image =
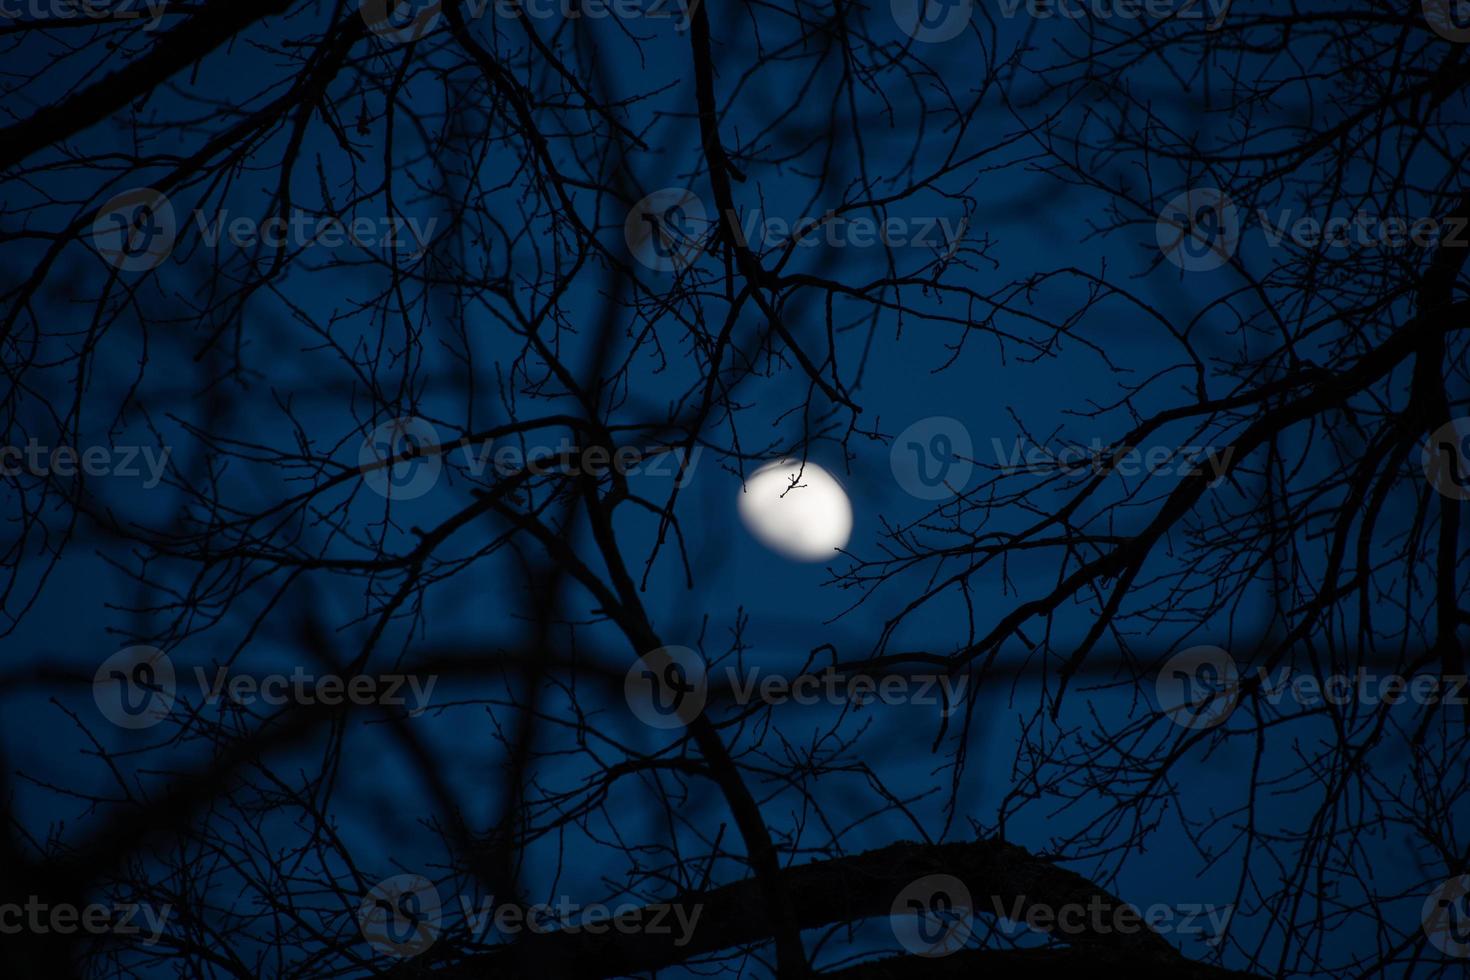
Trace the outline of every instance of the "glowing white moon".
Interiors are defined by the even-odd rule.
[[[739,498],[738,509],[745,524],[752,534],[766,546],[789,558],[801,561],[817,561],[834,557],[835,551],[848,543],[853,524],[853,512],[846,493],[836,479],[815,463],[788,459],[765,465],[750,475]],[[796,487],[791,482],[799,475]]]

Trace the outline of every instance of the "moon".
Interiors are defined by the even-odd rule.
[[[853,524],[853,511],[847,495],[840,483],[822,467],[810,461],[785,459],[762,466],[748,477],[738,501],[738,510],[748,530],[766,547],[793,560],[809,562],[830,558],[849,541]],[[797,485],[792,487],[793,479],[799,475]]]

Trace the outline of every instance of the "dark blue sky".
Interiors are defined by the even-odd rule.
[[[1022,438],[1051,446],[1110,444],[1131,426],[1126,411],[1078,416],[1147,381],[1133,407],[1146,413],[1191,396],[1194,382],[1160,320],[1186,326],[1207,360],[1250,348],[1235,324],[1281,298],[1247,289],[1240,267],[1187,273],[1160,261],[1153,213],[1136,208],[1108,235],[1109,196],[1064,174],[1024,123],[1045,108],[1089,125],[1086,97],[1023,104],[1038,84],[1031,72],[1067,61],[1068,23],[1003,19],[925,52],[934,71],[899,84],[874,68],[859,127],[838,110],[837,72],[778,56],[790,24],[749,25],[745,7],[713,5],[723,136],[765,158],[733,190],[739,208],[792,223],[856,199],[865,178],[876,197],[923,178],[929,186],[890,205],[887,216],[928,228],[965,226],[964,266],[944,278],[984,299],[910,285],[878,306],[838,299],[831,329],[819,294],[800,294],[781,311],[795,338],[822,350],[828,338],[861,416],[817,399],[791,361],[743,380],[736,394],[742,464],[731,455],[730,418],[714,417],[678,508],[692,585],[672,541],[661,548],[639,596],[664,642],[699,648],[712,665],[790,672],[829,644],[846,660],[902,651],[953,652],[1056,581],[1056,563],[1022,556],[890,624],[937,572],[926,562],[867,592],[835,578],[850,562],[794,563],[757,543],[738,520],[739,473],[802,444],[845,485],[855,516],[850,553],[871,560],[894,546],[884,532],[922,519],[935,505],[904,492],[890,464],[891,437],[930,417],[959,420],[983,469]],[[171,255],[106,331],[106,352],[84,379],[80,426],[87,444],[168,446],[173,471],[162,487],[114,474],[93,489],[121,521],[165,522],[185,504],[184,485],[244,511],[301,491],[313,475],[251,460],[259,446],[355,465],[368,420],[419,415],[449,438],[505,423],[509,404],[529,415],[577,411],[569,399],[534,403],[515,373],[525,339],[505,328],[505,307],[542,302],[536,280],[561,254],[556,219],[527,208],[515,174],[517,148],[493,144],[478,167],[474,203],[503,226],[459,220],[468,182],[450,157],[400,120],[391,168],[396,212],[439,230],[435,248],[508,279],[465,303],[437,297],[416,305],[414,323],[360,312],[390,278],[351,248],[316,246],[249,299],[223,345],[212,337],[228,288],[200,291],[199,279],[219,254],[199,234],[220,212],[259,217],[291,133],[277,132],[228,180],[169,188],[180,236]],[[1036,710],[1037,677],[1012,678],[1025,650],[1013,644],[978,688],[965,737],[951,725],[937,754],[930,749],[941,719],[932,707],[849,714],[844,731],[865,730],[839,763],[870,768],[909,806],[868,821],[871,788],[858,772],[832,778],[828,804],[851,824],[812,832],[852,853],[899,840],[995,834],[1002,801],[1017,794],[1017,732]],[[607,251],[624,257],[627,205],[659,187],[687,188],[714,213],[714,195],[702,163],[686,36],[664,22],[642,32],[638,47],[609,21],[574,63],[631,104],[627,123],[646,145],[617,168],[627,203],[573,189],[570,196]],[[85,679],[112,652],[161,628],[156,592],[137,584],[138,557],[84,524],[6,645],[9,673],[52,664]],[[7,229],[69,223],[122,190],[148,184],[199,143],[220,106],[263,103],[295,77],[279,53],[240,44],[140,110],[168,128],[150,135],[155,168],[50,172],[6,188]],[[207,602],[168,651],[181,670],[233,661],[248,672],[287,670],[302,661],[299,602],[349,651],[366,639],[370,601],[394,586],[358,575],[304,576],[272,610],[279,572],[246,589],[213,625]],[[425,594],[418,616],[387,628],[372,665],[389,671],[429,650],[491,657],[529,642],[534,552],[508,548],[476,557]],[[443,858],[421,821],[435,811],[420,764],[370,726],[356,728],[334,798],[340,827],[369,877],[431,867]],[[8,766],[49,783],[109,793],[110,777],[69,712],[114,749],[157,742],[101,723],[86,684],[68,690],[13,689],[3,719]],[[444,64],[442,27],[413,58],[363,42],[362,82],[329,89],[338,121],[372,117],[367,145],[379,137],[387,99],[428,119],[461,112],[471,130],[499,113],[464,76],[449,88],[429,69]],[[430,710],[414,722],[478,827],[494,820],[504,751],[488,735],[498,683],[441,678]],[[1168,807],[1112,888],[1135,903],[1233,904],[1234,867],[1197,852]],[[663,321],[657,349],[645,339],[647,304],[610,334],[632,365],[613,423],[661,415],[702,376],[693,343]],[[1185,598],[1145,579],[1135,600],[1157,606],[1153,633],[1128,637],[1142,657],[1210,643],[1249,663],[1266,601],[1201,621]],[[549,837],[527,853],[523,876],[529,893],[592,894],[621,875],[625,856],[581,834]],[[300,150],[292,201],[307,210],[382,181],[382,156],[344,153],[331,126],[310,125]],[[1191,822],[1238,805],[1252,766],[1293,768],[1295,756],[1254,758],[1246,738],[1180,765]],[[1138,715],[1140,694],[1122,673],[1075,680],[1048,740],[1073,746]],[[39,307],[74,330],[49,342],[60,352],[87,330],[89,304],[119,285],[82,238],[65,250]],[[568,364],[589,363],[614,279],[594,259],[556,303],[557,344]],[[1031,805],[1003,828],[1008,839],[1043,853],[1101,814],[1102,797]],[[463,473],[449,473],[423,498],[397,504],[382,547],[398,551],[471,500]],[[848,244],[799,250],[781,272],[865,283],[890,274],[885,250]],[[1231,122],[1192,111],[1208,84],[1195,78],[1186,97],[1170,65],[1141,63],[1130,78],[1164,118],[1208,132]],[[553,630],[560,643],[617,674],[637,653],[574,589],[577,625]],[[610,796],[598,833],[698,843],[627,783]],[[802,745],[827,739],[838,709],[819,706],[778,711],[773,732],[754,725],[726,732],[735,747]],[[46,788],[14,781],[17,812],[39,836],[48,825],[75,834],[108,819]],[[672,736],[637,724],[615,688],[580,696],[618,736],[649,751]],[[642,576],[659,519],[625,507],[616,526],[630,568]],[[350,506],[346,529],[364,539],[381,534],[382,498],[345,487],[322,502]],[[1177,477],[1153,480],[1098,533],[1135,534]],[[1291,826],[1317,802],[1313,787],[1259,800],[1260,825]],[[1057,612],[1047,645],[1065,653],[1096,619],[1096,599]],[[1144,189],[1134,156],[1083,160],[1099,185]],[[706,833],[728,818],[713,787],[699,783],[680,816]],[[1239,255],[1245,270],[1264,275],[1276,259],[1248,213]],[[709,323],[727,312],[715,255],[695,265]],[[1147,192],[1227,181],[1157,161]],[[586,758],[545,759],[541,785],[567,789],[589,775]],[[944,812],[948,754],[962,736],[969,752],[953,815]],[[1162,428],[1152,445],[1213,447],[1230,432]],[[1014,508],[966,520],[976,534],[1018,529],[1036,515]],[[801,798],[791,791],[761,798],[774,825],[800,824]],[[478,520],[447,549],[468,558],[505,528]],[[346,557],[363,547],[320,526],[301,530],[314,549]],[[1379,895],[1418,884],[1418,869],[1377,861]],[[1024,42],[1007,97],[978,85]],[[1148,308],[1066,274],[1019,285],[1050,270],[1076,270],[1132,291]],[[89,150],[126,143],[126,133],[108,121],[76,141]],[[186,563],[150,566],[155,587],[190,588]],[[28,272],[40,242],[12,241],[9,281]],[[881,2],[862,18],[876,38],[903,37]],[[16,106],[58,98],[65,86],[44,80],[21,91]],[[1247,948],[1270,924],[1260,910],[1232,926]],[[842,153],[813,140],[832,109],[840,123]],[[303,14],[255,29],[265,41],[313,23]],[[1332,934],[1342,953],[1374,949],[1373,935]],[[1297,351],[1311,361],[1341,339],[1318,333]],[[925,264],[927,248],[893,249],[900,271]],[[78,379],[52,370],[39,383],[54,399]],[[633,486],[666,500],[668,476],[637,476]],[[1334,737],[1327,723],[1301,725],[1297,746]],[[1215,489],[1225,507],[1247,507],[1249,486]],[[1420,894],[1401,902],[1404,934],[1417,929]],[[40,411],[26,421],[43,441],[63,439]],[[643,288],[669,288],[674,275],[637,269]],[[571,703],[550,691],[540,710],[568,719]],[[373,356],[411,333],[413,357]],[[928,544],[946,539],[936,518],[912,532]],[[590,530],[580,521],[566,539],[590,555]],[[1407,748],[1397,742],[1375,764],[1407,765]],[[893,948],[882,924],[870,925],[864,942]],[[1171,539],[1167,558],[1187,562],[1192,543]],[[155,755],[204,760],[197,744]],[[386,202],[373,195],[355,210],[380,217]],[[565,139],[554,152],[569,167],[579,143]],[[247,369],[224,378],[227,348]],[[279,766],[314,765],[316,746]],[[34,553],[22,578],[33,585],[43,565]],[[546,428],[539,444],[553,446],[569,429]],[[364,398],[363,373],[374,375],[376,404]],[[547,733],[543,749],[568,744],[563,731]],[[1096,652],[1109,663],[1119,649],[1111,637]],[[1389,837],[1362,845],[1391,855]],[[1406,190],[1403,208],[1430,207]],[[716,881],[740,875],[726,860]]]

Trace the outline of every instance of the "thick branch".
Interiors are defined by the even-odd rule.
[[[256,22],[286,9],[290,0],[261,0],[255,3],[242,3],[235,0],[215,0],[162,37],[147,55],[57,103],[41,109],[27,119],[0,130],[0,170],[8,169],[35,153],[83,131],[158,89],[164,82]]]
[[[927,875],[944,874],[957,877],[968,886],[977,914],[1043,907],[1088,906],[1117,909],[1127,904],[1076,873],[1005,841],[985,840],[967,843],[929,844],[905,842],[860,854],[788,868],[780,872],[784,889],[791,897],[799,927],[804,930],[887,916],[897,896],[912,882]],[[682,947],[678,928],[666,934],[608,931],[600,935],[565,931],[538,934],[439,971],[445,977],[520,975],[533,968],[541,975],[590,980],[665,968],[697,956],[769,940],[770,932],[759,883],[749,879],[702,893],[684,895],[667,903],[700,909],[698,923]],[[1067,935],[1072,947],[1020,952],[972,950],[940,959],[893,959],[851,968],[832,975],[844,977],[916,976],[960,976],[953,969],[993,964],[1019,972],[1027,963],[1116,963],[1147,976],[1219,978],[1244,975],[1194,964],[1156,933],[1144,927],[1132,933],[1111,929],[1092,931],[1091,917],[1082,917],[1082,932]],[[650,922],[655,918],[651,909],[635,921]]]

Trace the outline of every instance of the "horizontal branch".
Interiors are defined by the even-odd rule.
[[[929,875],[952,875],[968,886],[977,913],[1058,908],[1066,906],[1125,908],[1129,904],[1053,861],[1001,840],[943,844],[899,843],[865,853],[787,868],[781,872],[783,886],[792,898],[800,928],[805,930],[887,916],[899,894],[914,881]],[[434,971],[439,978],[520,975],[534,969],[540,975],[589,980],[661,969],[703,955],[769,940],[758,884],[749,879],[701,893],[692,893],[658,904],[700,908],[698,923],[689,936],[671,928],[667,933],[558,931],[533,934],[488,953],[473,955]],[[1147,925],[1130,932],[1084,923],[1066,938],[1071,947],[1021,951],[965,950],[943,958],[895,958],[847,968],[831,975],[847,978],[899,976],[973,976],[976,964],[1020,973],[1029,964],[1116,964],[1142,976],[1221,978],[1248,976],[1193,963]],[[652,906],[633,921],[654,921]]]
[[[989,949],[966,949],[944,958],[890,957],[823,974],[823,980],[968,980],[979,977],[989,980],[1033,980],[1053,976],[1084,977],[1115,970],[1133,980],[1258,980],[1257,975],[1190,961],[1179,955],[1157,955],[1141,951],[1120,951],[1078,946],[1017,950]]]

